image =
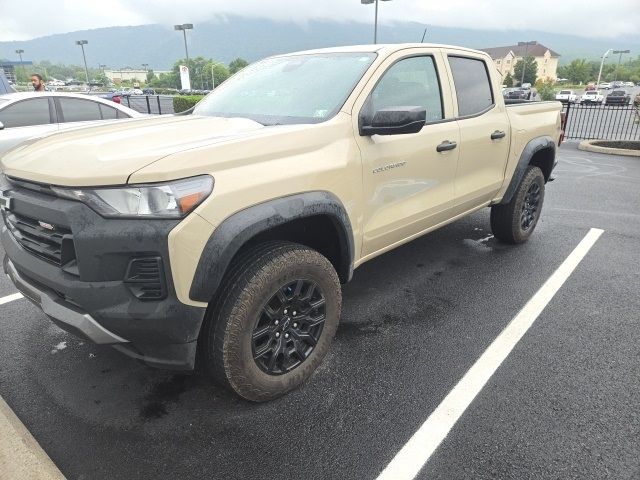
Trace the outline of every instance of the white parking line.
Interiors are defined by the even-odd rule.
[[[31,479],[36,480],[65,480],[64,476],[6,403],[0,396],[0,479],[5,480]]]
[[[23,295],[19,293],[17,293],[1,298],[0,299],[0,305],[2,305],[18,299],[23,298]]]
[[[376,480],[411,480],[416,476],[464,412],[515,346],[533,324],[537,318],[602,234],[603,230],[592,228],[572,252],[487,349],[404,446]]]

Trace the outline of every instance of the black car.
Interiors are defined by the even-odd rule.
[[[606,97],[605,101],[605,105],[628,105],[631,99],[629,95],[623,90],[614,90]]]

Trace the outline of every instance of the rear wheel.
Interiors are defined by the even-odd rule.
[[[528,166],[524,175],[510,202],[503,205],[492,206],[490,219],[492,231],[497,239],[507,243],[515,244],[525,242],[533,232],[539,219],[543,203],[545,186],[544,177],[540,168],[533,166]]]
[[[326,355],[338,324],[341,307],[341,291],[338,277],[331,263],[318,252],[298,244],[274,242],[251,249],[232,267],[231,273],[225,280],[225,287],[204,327],[202,340],[206,365],[215,380],[248,400],[264,401],[276,398],[299,386],[308,379]]]

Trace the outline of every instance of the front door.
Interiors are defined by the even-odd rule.
[[[363,256],[379,253],[414,236],[447,219],[453,206],[454,182],[458,159],[458,148],[437,151],[438,144],[459,144],[459,131],[455,121],[445,122],[444,102],[437,71],[444,71],[439,64],[442,60],[437,51],[432,54],[417,54],[389,59],[385,72],[371,91],[357,115],[371,115],[382,107],[419,106],[426,108],[428,121],[419,133],[413,134],[361,136],[356,133],[363,160],[364,221]]]

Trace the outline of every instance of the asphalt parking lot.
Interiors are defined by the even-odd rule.
[[[0,394],[68,479],[250,478],[317,479],[372,479],[377,477],[471,367],[593,227],[605,231],[467,409],[419,473],[417,478],[458,479],[640,479],[640,283],[640,159],[581,152],[570,142],[561,147],[555,181],[548,185],[541,221],[529,243],[515,247],[498,244],[490,235],[488,210],[482,211],[375,259],[357,270],[353,282],[345,287],[342,322],[326,361],[302,389],[267,404],[250,404],[216,388],[200,375],[190,376],[154,370],[138,364],[108,348],[87,344],[53,326],[39,310],[22,298],[0,305]],[[16,292],[4,275],[0,280],[0,299]]]

